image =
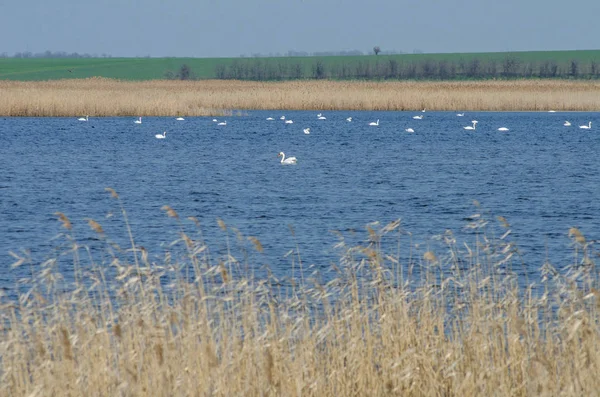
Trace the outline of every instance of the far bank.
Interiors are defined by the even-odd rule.
[[[62,117],[88,115],[93,117],[116,116],[203,116],[229,114],[234,110],[368,110],[391,111],[429,110],[450,111],[595,111],[600,109],[600,81],[540,80],[440,82],[411,82],[321,81],[313,80],[286,82],[258,82],[227,80],[182,81],[162,80],[135,82],[97,78],[38,82],[0,81],[0,117]]]

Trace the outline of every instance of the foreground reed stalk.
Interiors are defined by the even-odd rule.
[[[379,110],[396,111],[424,109],[446,111],[597,111],[600,107],[600,82],[543,80],[452,82],[396,82],[326,81],[262,82],[216,80],[194,81],[158,81],[132,82],[98,78],[81,80],[65,80],[41,82],[24,82],[0,81],[0,116],[109,116],[173,116],[177,115],[200,116],[228,114],[232,109],[251,110],[285,109],[294,110]]]
[[[481,395],[508,396],[578,396],[595,394],[600,390],[599,299],[593,247],[576,228],[569,231],[575,249],[574,262],[561,273],[548,263],[543,265],[540,285],[520,287],[516,274],[518,251],[505,218],[500,219],[501,238],[491,232],[490,221],[477,214],[467,226],[474,231],[475,244],[460,244],[450,232],[443,234],[438,252],[409,247],[406,263],[398,253],[384,253],[383,248],[404,234],[398,221],[384,227],[370,224],[365,244],[349,248],[340,236],[340,260],[333,270],[336,275],[326,281],[317,271],[302,279],[254,278],[239,269],[245,266],[233,257],[235,246],[223,258],[212,258],[203,240],[186,233],[186,223],[171,207],[163,207],[181,233],[162,264],[154,262],[143,247],[118,248],[96,221],[87,220],[106,252],[98,259],[74,238],[73,226],[65,214],[57,214],[65,229],[66,253],[73,260],[72,275],[61,274],[58,257],[42,263],[27,284],[29,288],[16,301],[5,299],[0,309],[0,395],[7,396],[234,396],[294,395],[325,396],[458,396]],[[248,249],[263,250],[257,238],[245,238],[219,220],[224,233],[233,235],[248,257]],[[14,268],[28,265],[26,258],[19,258]]]

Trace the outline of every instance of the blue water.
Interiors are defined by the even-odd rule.
[[[200,219],[203,236],[214,245],[213,253],[225,251],[228,240],[217,226],[217,217],[246,235],[258,236],[264,247],[264,254],[252,254],[247,263],[257,269],[266,263],[282,275],[290,271],[291,258],[285,254],[298,246],[305,266],[326,267],[338,257],[332,247],[339,240],[331,231],[336,230],[359,240],[366,238],[365,225],[373,220],[385,223],[402,218],[402,228],[412,234],[413,242],[427,246],[433,237],[449,229],[460,234],[468,217],[479,210],[472,203],[476,199],[491,219],[502,214],[512,225],[512,239],[518,243],[527,267],[537,269],[547,258],[558,267],[567,266],[573,252],[567,235],[569,227],[578,226],[588,239],[600,239],[600,119],[596,113],[466,113],[464,118],[448,112],[425,112],[423,120],[413,120],[410,112],[325,112],[326,120],[317,120],[316,112],[269,111],[225,118],[228,126],[218,126],[209,118],[144,118],[141,125],[133,124],[134,118],[91,118],[89,122],[80,122],[73,118],[0,118],[0,210],[0,286],[6,287],[15,280],[15,272],[29,271],[9,268],[14,259],[7,252],[29,249],[35,262],[52,256],[61,229],[54,212],[64,212],[73,222],[75,236],[85,242],[90,233],[84,219],[93,218],[105,227],[108,237],[127,242],[120,209],[104,188],[112,187],[119,193],[132,225],[134,238],[159,261],[168,244],[178,238],[179,225],[160,210],[165,203],[175,209],[182,219],[192,215]],[[281,166],[277,154],[282,151],[299,159],[296,166]],[[479,121],[476,132],[463,130],[473,118]],[[576,127],[591,120],[599,126],[587,131]],[[278,118],[284,114],[295,123],[287,126]],[[157,140],[154,135],[167,130],[167,139]],[[229,245],[236,245],[236,237],[229,233]],[[502,125],[510,128],[510,132],[497,132]],[[571,120],[573,127],[563,127],[564,120]],[[378,128],[367,124],[380,118]],[[415,129],[414,135],[403,131],[410,126]],[[304,127],[311,127],[311,135],[303,134]],[[186,231],[192,222],[183,220]]]

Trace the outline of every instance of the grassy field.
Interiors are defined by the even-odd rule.
[[[290,275],[283,279],[253,277],[241,269],[251,269],[263,248],[256,237],[247,237],[219,221],[228,248],[226,254],[214,254],[204,242],[196,220],[183,218],[166,205],[163,209],[182,237],[167,246],[164,259],[151,257],[136,243],[129,227],[124,228],[130,247],[119,247],[95,220],[88,219],[86,225],[72,224],[65,214],[56,214],[65,231],[54,242],[60,249],[40,265],[17,255],[11,270],[23,269],[31,277],[18,280],[21,292],[17,299],[3,298],[0,307],[0,395],[7,396],[312,396],[595,396],[600,388],[600,297],[593,245],[575,228],[568,231],[574,251],[573,262],[557,269],[548,263],[524,280],[517,242],[511,240],[511,230],[506,218],[487,219],[483,211],[473,215],[467,227],[474,231],[472,241],[459,241],[447,230],[437,247],[411,246],[409,235],[398,222],[368,225],[364,246],[347,246],[341,234],[337,246],[341,260],[330,270],[334,278],[323,280],[321,273],[303,270],[300,252],[293,252]],[[96,238],[78,241],[74,232],[88,226]],[[115,211],[128,226],[125,209],[115,201]],[[59,271],[66,260],[70,271]],[[109,190],[114,200],[120,200],[116,192]],[[392,253],[381,248],[393,246]]]
[[[167,71],[177,72],[182,64],[187,64],[198,79],[214,79],[217,65],[230,66],[235,62],[247,60],[249,58],[104,58],[58,59],[32,58],[26,59],[0,58],[0,80],[10,80],[33,81],[77,78],[102,77],[129,80],[147,80],[162,79]],[[586,67],[593,61],[600,63],[600,50],[579,50],[575,51],[536,51],[528,52],[421,54],[379,55],[376,59],[381,61],[396,60],[401,63],[431,60],[438,62],[442,60],[457,63],[478,59],[484,62],[495,60],[500,63],[509,56],[518,59],[521,64],[536,63],[547,61],[554,61],[561,67],[566,67],[573,60],[577,60],[581,65]],[[319,60],[329,69],[342,64],[351,67],[361,62],[374,61],[375,55],[367,56],[288,57],[274,58],[257,58],[262,62],[292,66],[299,65],[307,77],[311,74],[311,69]]]
[[[232,114],[234,110],[266,110],[273,109],[306,110],[378,110],[399,111],[406,110],[485,111],[597,111],[600,107],[600,82],[556,80],[484,81],[466,82],[397,82],[327,81],[258,82],[221,80],[186,81],[160,80],[139,82],[92,78],[88,79],[39,82],[24,82],[0,81],[0,115],[20,117],[95,116],[198,116]]]
[[[164,78],[164,73],[169,70],[177,71],[183,63],[190,65],[199,78],[208,78],[213,77],[217,59],[183,58],[101,58],[63,59],[55,58],[51,59],[39,58],[22,59],[2,58],[0,62],[0,79],[6,80],[29,81],[36,81],[66,79],[77,79],[95,77],[101,77],[126,80],[152,80]]]

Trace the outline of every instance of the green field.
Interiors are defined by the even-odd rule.
[[[0,80],[37,81],[76,78],[87,78],[96,76],[127,80],[145,80],[164,79],[168,70],[176,74],[183,63],[189,66],[195,78],[202,79],[217,78],[217,68],[231,68],[235,65],[243,65],[247,68],[269,65],[270,69],[285,68],[301,71],[304,77],[310,77],[315,66],[318,62],[327,70],[338,70],[342,66],[353,70],[361,65],[381,65],[396,61],[400,65],[425,65],[429,61],[435,63],[446,62],[460,69],[477,59],[486,68],[495,63],[501,72],[503,62],[509,58],[516,59],[521,69],[531,68],[533,72],[546,62],[553,62],[558,66],[561,77],[567,75],[573,61],[577,62],[581,75],[596,75],[593,64],[600,63],[600,50],[577,50],[575,51],[548,51],[480,53],[417,54],[354,56],[293,57],[267,58],[0,58]]]
[[[177,71],[182,64],[188,64],[198,78],[211,78],[214,74],[216,63],[223,60],[217,59],[185,58],[31,58],[25,59],[3,58],[0,62],[0,79],[9,80],[34,81],[78,78],[87,78],[96,76],[110,78],[129,80],[150,80],[161,79],[168,70]]]

